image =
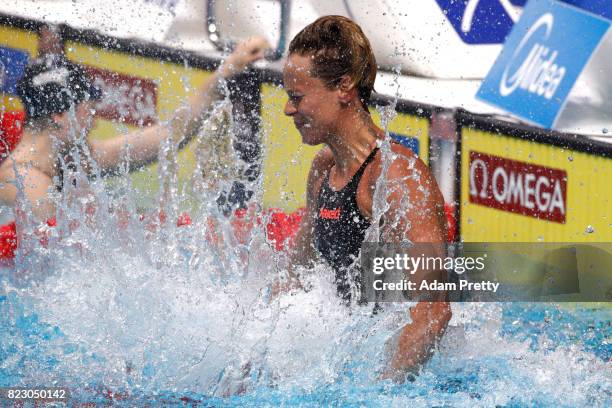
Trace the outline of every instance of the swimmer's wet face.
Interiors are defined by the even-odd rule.
[[[337,117],[341,108],[338,89],[329,89],[321,79],[312,76],[312,57],[294,54],[289,56],[283,71],[284,77],[284,86],[289,98],[285,106],[284,113],[292,118],[296,127],[302,136],[302,142],[309,145],[317,145],[325,142],[329,134],[334,132]]]
[[[284,85],[290,99],[285,108],[285,114],[292,116],[305,144],[316,144],[328,142],[348,122],[355,121],[358,116],[369,112],[366,105],[372,92],[376,75],[376,61],[368,39],[358,25],[346,17],[338,16],[324,16],[307,26],[290,42],[288,59],[284,69]]]

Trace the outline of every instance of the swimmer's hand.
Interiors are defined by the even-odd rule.
[[[264,58],[266,50],[270,49],[271,47],[267,40],[261,37],[253,37],[238,44],[236,48],[219,69],[219,73],[225,78],[232,76],[241,72],[250,64],[260,59]]]
[[[386,371],[380,376],[384,379],[390,379],[396,382],[402,382],[412,374],[416,374],[419,370],[431,356],[437,343],[444,333],[452,314],[449,302],[428,302],[422,301],[410,309],[411,322],[401,330],[394,354]]]

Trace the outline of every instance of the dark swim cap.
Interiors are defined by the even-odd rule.
[[[101,89],[97,88],[81,66],[71,63],[63,57],[58,58],[45,58],[36,60],[26,68],[25,73],[17,85],[17,93],[25,107],[27,119],[39,118],[68,111],[71,106],[87,100],[99,100],[102,95]]]

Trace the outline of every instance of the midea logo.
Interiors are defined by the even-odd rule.
[[[544,42],[549,39],[554,23],[554,16],[549,12],[540,17],[523,38],[517,47],[507,67],[503,73],[500,84],[500,94],[505,97],[510,95],[519,88],[550,100],[555,93],[566,72],[566,67],[554,64],[559,52],[551,49],[539,42],[535,42],[528,54],[515,72],[510,73],[512,67],[516,66],[515,62],[540,28],[544,28],[545,32],[541,42]]]

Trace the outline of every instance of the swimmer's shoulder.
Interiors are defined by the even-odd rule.
[[[425,164],[421,158],[411,149],[399,143],[391,143],[391,151],[397,155],[392,163],[392,167],[397,167],[400,169],[404,169],[411,170],[411,172],[417,172],[421,174],[426,173],[430,173],[429,167]]]
[[[334,159],[332,151],[329,147],[325,146],[316,154],[313,160],[310,171],[309,178],[313,178],[313,180],[322,178],[331,168],[334,164]]]
[[[405,179],[409,178],[413,180],[420,180],[426,184],[429,184],[429,180],[432,176],[429,167],[409,148],[399,143],[391,143],[392,160],[389,167],[387,177],[389,180],[398,179]],[[364,179],[367,180],[364,187],[360,185],[360,188],[374,190],[376,182],[382,171],[382,151],[379,150],[374,159],[371,166],[367,167],[364,173]]]
[[[428,202],[434,207],[440,207],[445,203],[436,180],[430,168],[411,149],[398,143],[393,143],[391,150],[397,155],[389,167],[388,181],[396,181],[404,185],[414,199],[424,202]]]
[[[333,166],[334,162],[334,158],[333,154],[331,150],[328,146],[325,146],[319,150],[315,156],[313,160],[311,171],[312,169],[323,170],[329,170]]]

